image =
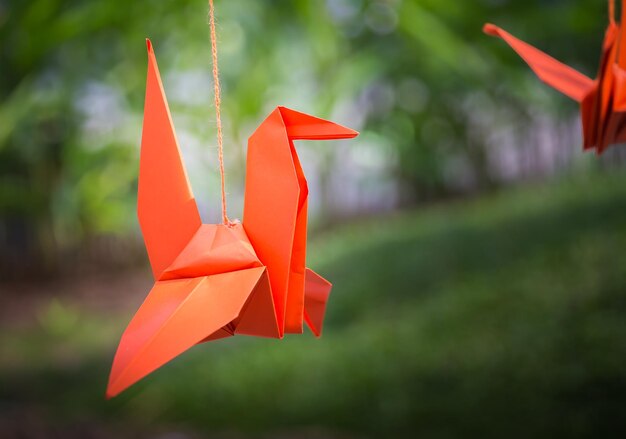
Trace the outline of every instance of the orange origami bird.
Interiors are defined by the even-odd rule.
[[[482,30],[487,34],[502,38],[530,67],[541,80],[580,104],[583,130],[583,150],[594,149],[600,155],[610,144],[626,142],[626,36],[621,27],[626,18],[626,0],[622,0],[622,16],[619,26],[614,20],[614,11],[613,0],[609,2],[609,24],[605,34],[598,76],[595,80],[588,77],[522,41],[494,25],[486,24]]]
[[[196,344],[238,334],[280,338],[286,333],[302,333],[304,320],[316,336],[320,335],[331,284],[305,266],[308,191],[306,181],[292,140],[302,139],[321,140],[354,138],[357,132],[334,123],[281,107],[274,110],[249,139],[243,224],[202,224],[184,167],[151,43],[147,40],[148,52],[148,69],[138,188],[138,217],[156,283],[123,334],[114,359],[107,390],[107,397],[113,397],[148,374]]]

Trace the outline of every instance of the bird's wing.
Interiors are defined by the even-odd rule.
[[[286,328],[288,332],[302,332],[302,316],[304,304],[304,265],[306,246],[306,202],[308,194],[305,178],[292,141],[301,139],[322,140],[356,137],[357,132],[325,120],[317,118],[282,107],[275,109],[249,139],[248,145],[243,225],[260,261],[267,266],[278,320],[283,334]],[[288,293],[294,297],[288,300]]]
[[[590,78],[570,67],[558,61],[552,57],[524,42],[498,27],[492,24],[486,24],[483,29],[486,34],[502,38],[530,67],[542,81],[574,100],[581,102],[594,87],[594,81]]]
[[[307,324],[311,330],[317,337],[321,336],[328,298],[332,288],[332,284],[309,268],[306,268],[306,275],[304,313],[304,317]]]
[[[131,321],[123,334],[114,359],[107,390],[107,397],[113,397],[142,378],[199,342],[222,337],[228,333],[236,332],[230,323],[237,319],[242,320],[242,309],[258,306],[258,302],[264,300],[255,297],[257,290],[261,296],[270,294],[266,283],[260,285],[261,289],[256,288],[265,275],[265,266],[209,276],[157,282]],[[278,333],[277,326],[274,322],[274,333]],[[238,324],[243,325],[245,319]]]
[[[196,203],[191,190],[178,144],[152,45],[148,39],[148,66],[138,188],[138,217],[155,279],[159,279],[162,273],[183,249],[200,226],[201,221]]]

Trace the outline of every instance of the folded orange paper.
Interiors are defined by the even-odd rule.
[[[502,38],[530,67],[541,80],[580,104],[583,130],[583,146],[585,150],[591,149],[600,154],[612,144],[626,142],[626,36],[622,28],[626,18],[626,0],[622,0],[622,17],[619,24],[614,21],[612,0],[610,0],[610,21],[603,41],[601,60],[598,74],[595,80],[588,77],[513,36],[507,32],[491,24],[486,24],[483,29],[485,33]]]
[[[243,224],[203,224],[185,171],[152,45],[148,39],[148,68],[138,187],[138,217],[156,283],[124,332],[114,359],[106,394],[113,397],[148,374],[196,344],[239,334],[276,338],[282,338],[285,333],[302,333],[304,320],[316,336],[320,336],[331,284],[305,266],[308,188],[293,142],[297,140],[322,140],[354,138],[357,132],[334,123],[281,107],[274,110],[249,139]]]

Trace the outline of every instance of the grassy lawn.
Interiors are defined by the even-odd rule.
[[[626,175],[608,175],[564,180],[552,186],[532,186],[469,202],[461,202],[338,227],[316,238],[310,249],[310,265],[335,283],[323,338],[318,340],[307,334],[276,341],[241,337],[198,346],[110,402],[103,399],[108,371],[119,336],[145,291],[128,293],[138,297],[123,310],[96,313],[65,298],[53,299],[38,311],[36,324],[3,330],[0,336],[0,428],[32,434],[53,430],[61,437],[156,437],[177,432],[183,437],[393,437],[619,437],[626,432]]]

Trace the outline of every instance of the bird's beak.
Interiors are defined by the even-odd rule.
[[[325,140],[354,138],[360,134],[356,131],[332,122],[289,109],[285,107],[279,107],[280,112],[286,127],[288,136],[292,140]]]
[[[490,23],[486,23],[483,27],[483,32],[488,35],[498,37],[499,35],[499,31],[498,27]]]

